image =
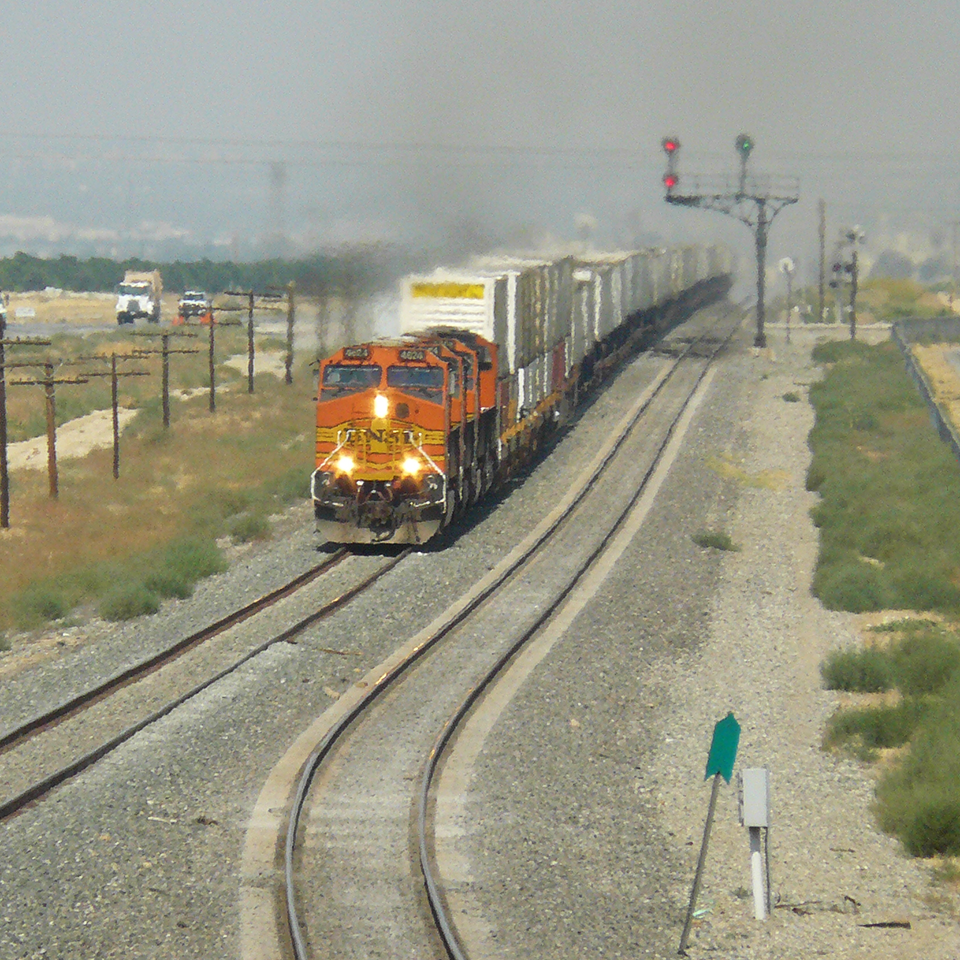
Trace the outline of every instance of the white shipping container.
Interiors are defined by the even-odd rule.
[[[547,358],[542,356],[534,359],[524,370],[524,407],[529,415],[547,395],[546,382]]]
[[[405,277],[401,282],[400,313],[400,334],[421,334],[438,327],[451,327],[471,331],[495,342],[500,349],[500,355],[511,373],[517,369],[518,340],[515,307],[515,277],[497,274],[459,273],[440,271],[430,275]]]
[[[653,257],[651,251],[647,250],[638,254],[638,281],[636,295],[636,310],[647,310],[655,304],[653,273],[652,265]]]
[[[573,261],[569,258],[554,260],[513,256],[492,256],[475,259],[470,265],[483,273],[499,273],[515,279],[514,297],[518,340],[516,360],[518,366],[528,365],[537,357],[550,352],[569,333],[572,313],[573,291]]]
[[[506,346],[507,369],[512,373],[529,363],[537,354],[542,336],[539,331],[542,325],[540,317],[543,282],[536,269],[543,267],[543,263],[532,264],[517,258],[501,257],[483,257],[471,261],[470,270],[476,270],[478,274],[502,278],[505,284],[506,313],[509,318],[510,341]]]
[[[594,343],[593,324],[594,309],[593,304],[594,285],[592,272],[582,267],[573,271],[574,292],[572,329],[571,362],[579,364],[592,349]]]

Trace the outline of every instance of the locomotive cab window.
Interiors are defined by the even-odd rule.
[[[382,374],[382,368],[378,365],[349,365],[331,364],[324,368],[323,377],[322,391],[330,396],[362,392],[367,389],[379,386]]]
[[[390,366],[387,370],[387,385],[415,397],[435,403],[443,403],[443,368],[436,366]]]

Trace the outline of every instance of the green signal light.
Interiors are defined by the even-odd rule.
[[[746,134],[742,134],[737,137],[735,143],[736,149],[745,160],[748,157],[753,148],[754,144],[752,138]]]

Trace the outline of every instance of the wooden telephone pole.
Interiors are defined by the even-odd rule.
[[[6,363],[6,347],[31,346],[50,346],[51,340],[36,338],[26,338],[6,339],[6,313],[0,312],[0,528],[8,529],[10,525],[9,516],[9,487],[8,438],[6,394],[6,369],[13,365]]]

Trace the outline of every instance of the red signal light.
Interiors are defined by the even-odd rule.
[[[677,152],[680,147],[679,139],[674,137],[665,137],[662,141],[662,148],[669,156]]]
[[[672,189],[677,186],[679,179],[677,175],[673,173],[666,173],[663,177],[663,183],[668,190]]]

